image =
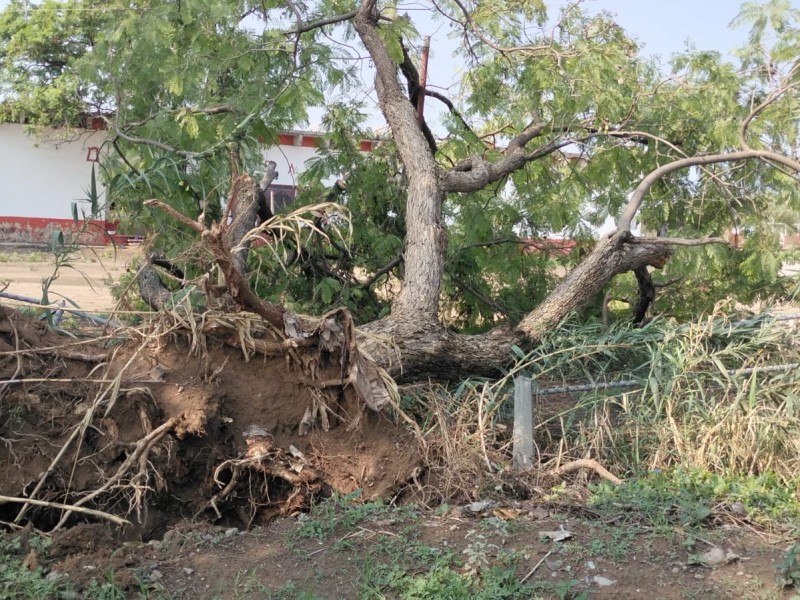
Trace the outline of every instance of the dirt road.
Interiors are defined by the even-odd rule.
[[[69,265],[60,269],[57,279],[50,285],[49,292],[51,301],[56,301],[62,297],[76,304],[83,310],[106,312],[114,308],[114,302],[110,289],[113,284],[118,282],[121,275],[125,273],[126,265],[140,253],[140,247],[131,247],[115,250],[108,248],[85,249],[70,257]],[[7,284],[6,292],[34,298],[41,298],[43,280],[53,274],[55,263],[53,255],[42,252],[27,252],[9,249],[0,250],[0,290]]]

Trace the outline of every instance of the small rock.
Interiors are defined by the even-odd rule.
[[[186,568],[183,568],[184,573],[188,576],[193,574],[196,571],[193,569],[188,567],[184,567]]]
[[[224,536],[226,538],[228,538],[238,534],[238,528],[233,527],[235,528],[230,528],[226,530],[225,529]]]
[[[49,582],[55,582],[63,578],[64,576],[65,575],[55,570],[54,570],[52,571],[51,571],[46,575],[45,580]]]
[[[675,574],[679,573],[681,569],[679,567],[675,567],[671,569],[671,571],[674,575]]]
[[[157,569],[155,569],[151,571],[150,575],[150,579],[154,581],[158,581],[162,579],[164,575]]]
[[[590,570],[594,570],[596,569],[596,565],[594,561],[587,561],[585,567]]]
[[[600,587],[608,587],[615,584],[617,582],[602,576],[596,575],[592,577],[592,581]]]
[[[700,580],[704,579],[704,577],[702,574],[698,573],[694,575],[694,577],[695,579]]]
[[[746,510],[744,504],[741,502],[734,502],[730,507],[731,511],[735,514],[742,516],[746,516]]]
[[[726,551],[718,547],[714,547],[709,550],[698,555],[692,555],[689,559],[689,564],[697,564],[711,568],[732,562],[741,558],[730,550]]]
[[[537,520],[542,520],[548,518],[549,514],[548,510],[542,507],[536,507],[530,513],[533,518]]]
[[[174,530],[170,529],[165,532],[162,539],[163,542],[167,543],[171,541],[177,537],[177,532]]]
[[[266,438],[271,437],[267,431],[261,427],[252,424],[242,432],[242,435],[245,439],[250,438]]]
[[[483,512],[493,507],[496,504],[490,500],[484,500],[465,505],[463,508],[466,512],[477,513]]]
[[[562,529],[557,531],[540,531],[538,532],[540,539],[547,539],[551,540],[555,542],[563,541],[569,539],[573,537],[573,533],[566,530]]]
[[[739,576],[743,576],[745,573],[742,571],[737,571],[736,575]]]
[[[558,559],[549,559],[545,561],[545,566],[552,571],[557,571],[561,569],[563,565],[563,561]]]

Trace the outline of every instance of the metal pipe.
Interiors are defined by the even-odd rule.
[[[0,298],[4,298],[17,301],[38,305],[44,308],[49,308],[53,310],[71,313],[78,317],[83,318],[99,325],[105,326],[109,326],[113,328],[121,328],[122,325],[112,320],[106,319],[82,311],[58,305],[48,305],[42,304],[41,300],[8,292],[0,292]]]
[[[419,77],[419,92],[417,102],[417,120],[420,125],[423,123],[423,116],[428,63],[430,46],[430,36],[425,36],[423,40],[421,61]]]

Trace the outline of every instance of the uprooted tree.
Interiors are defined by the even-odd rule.
[[[744,298],[781,291],[776,235],[767,227],[797,208],[797,111],[800,100],[797,15],[778,1],[745,4],[738,20],[753,27],[738,70],[715,53],[689,51],[673,59],[670,72],[638,56],[638,46],[605,14],[587,16],[575,1],[550,18],[542,1],[430,1],[430,10],[459,37],[458,60],[468,65],[454,96],[420,85],[417,52],[421,24],[390,2],[195,2],[47,1],[29,11],[13,1],[0,20],[4,80],[9,91],[0,116],[37,125],[72,123],[85,111],[105,119],[109,133],[104,165],[109,196],[122,218],[159,233],[155,242],[168,257],[199,277],[215,262],[229,298],[293,338],[304,326],[295,314],[344,304],[359,322],[348,356],[370,357],[396,378],[445,377],[492,372],[508,362],[512,345],[530,346],[572,312],[598,302],[618,275],[629,273],[627,297],[640,321],[653,300],[657,285],[668,286],[665,304],[674,308],[690,298],[695,308],[733,292]],[[268,213],[259,194],[273,181],[267,172],[259,185],[248,175],[261,165],[260,145],[274,142],[277,132],[304,123],[310,106],[325,107],[323,122],[329,141],[303,179],[292,224]],[[358,141],[370,135],[361,124],[365,84],[354,66],[368,62],[374,70],[374,93],[390,134],[370,155],[358,152]],[[561,262],[569,272],[557,285],[546,244],[531,252],[531,245],[554,233],[578,239],[577,251]],[[150,304],[160,305],[170,294],[150,268],[144,270]],[[438,126],[417,115],[424,98],[447,109]],[[612,216],[616,229],[592,241],[592,230]],[[730,248],[726,233],[749,231],[742,248]],[[346,180],[328,191],[322,181],[333,174]],[[206,255],[186,249],[201,238]],[[321,330],[309,326],[303,336],[317,336]],[[652,269],[667,272],[655,283]]]

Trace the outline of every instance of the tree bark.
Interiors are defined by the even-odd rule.
[[[453,380],[469,376],[491,376],[497,374],[512,361],[511,344],[525,348],[535,345],[547,331],[554,329],[568,315],[588,302],[617,274],[649,266],[661,268],[671,255],[670,247],[663,244],[650,244],[634,239],[628,234],[601,239],[595,248],[555,289],[542,303],[515,327],[499,327],[484,334],[474,335],[457,334],[440,326],[425,329],[403,320],[387,319],[367,324],[359,328],[358,344],[394,377],[400,380],[418,380],[428,377]]]
[[[445,195],[439,181],[437,166],[424,135],[417,121],[414,108],[403,92],[397,77],[397,66],[390,58],[376,31],[377,16],[375,0],[363,0],[354,20],[355,28],[373,60],[376,71],[375,81],[381,110],[390,126],[409,182],[406,213],[406,244],[404,250],[405,275],[401,292],[393,304],[391,318],[414,326],[418,330],[440,327],[438,317],[440,284],[442,279],[445,235],[441,222],[441,207]]]
[[[574,268],[543,302],[520,322],[518,328],[533,340],[539,339],[543,333],[557,325],[566,315],[590,301],[602,288],[605,284],[618,274],[646,266],[661,268],[666,262],[671,254],[671,249],[667,245],[651,243],[632,243],[633,237],[629,234],[618,234],[610,238],[601,238],[595,248],[578,266]]]
[[[632,237],[628,232],[600,240],[592,253],[550,294],[546,300],[515,327],[504,327],[482,335],[460,335],[447,330],[440,323],[438,311],[446,237],[441,221],[441,209],[446,191],[474,191],[502,178],[532,160],[553,152],[567,141],[554,140],[533,151],[525,151],[525,144],[547,132],[547,125],[535,118],[509,145],[503,159],[494,165],[476,156],[448,172],[439,168],[416,118],[413,107],[404,94],[398,79],[398,65],[392,61],[377,33],[378,19],[375,0],[363,0],[354,18],[355,28],[372,59],[376,70],[375,82],[381,110],[389,124],[409,181],[406,217],[407,236],[404,251],[405,275],[402,289],[389,317],[360,328],[359,343],[378,363],[399,379],[417,379],[425,377],[452,379],[471,374],[494,374],[511,361],[510,344],[531,345],[540,339],[543,333],[554,327],[567,315],[593,298],[609,280],[617,274],[646,265],[662,266],[670,254],[668,246],[648,244],[630,244]]]

